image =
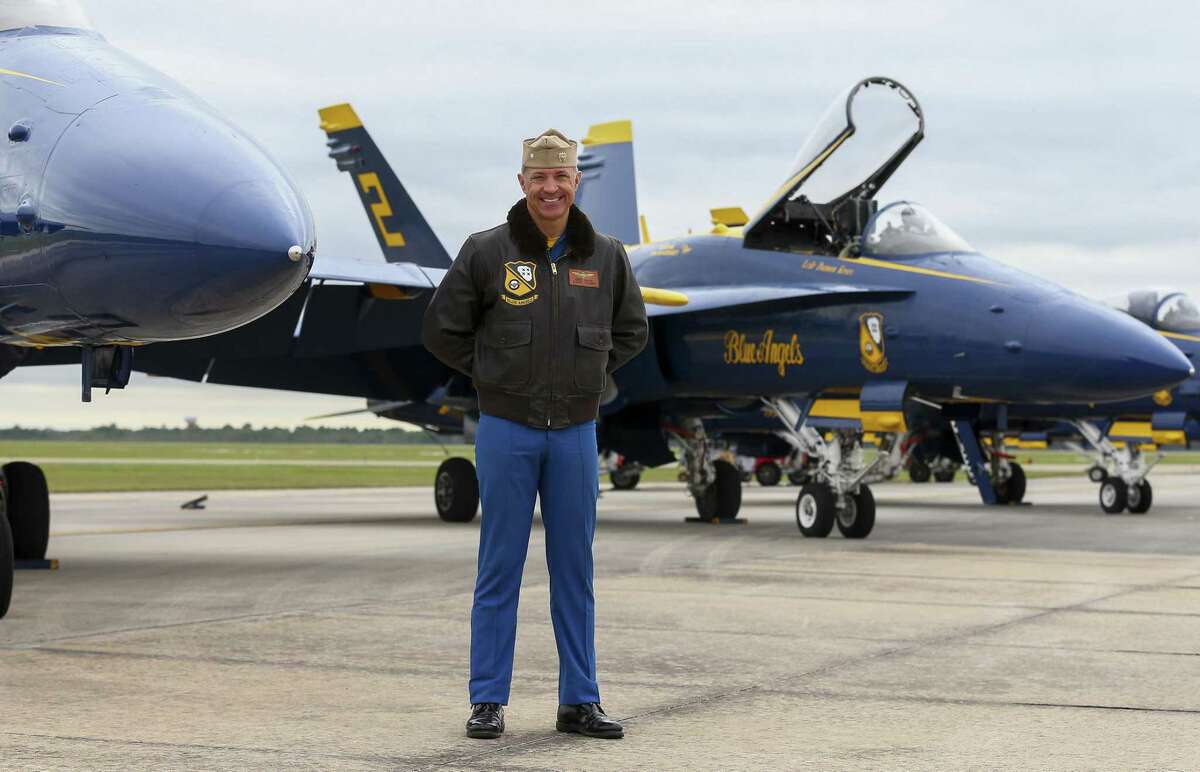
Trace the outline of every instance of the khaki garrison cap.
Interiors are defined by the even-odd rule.
[[[565,134],[555,129],[548,129],[537,137],[523,140],[522,168],[557,168],[577,166],[577,143],[567,138]]]

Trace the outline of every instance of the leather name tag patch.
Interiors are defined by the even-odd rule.
[[[598,271],[573,269],[569,269],[569,285],[595,288],[599,288],[599,278]]]

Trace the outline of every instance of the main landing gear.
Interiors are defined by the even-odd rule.
[[[0,468],[0,618],[6,614],[10,604],[14,570],[16,561],[39,561],[45,559],[49,535],[49,501],[46,480],[41,468],[28,462],[12,462]]]
[[[1094,461],[1087,473],[1090,480],[1099,484],[1099,500],[1102,510],[1108,514],[1118,514],[1124,511],[1134,514],[1144,514],[1152,507],[1153,493],[1150,482],[1146,478],[1151,469],[1161,458],[1161,454],[1148,462],[1144,454],[1132,443],[1128,443],[1122,448],[1116,447],[1109,438],[1091,423],[1083,420],[1075,420],[1070,422],[1093,449]]]
[[[609,476],[610,481],[614,489],[619,490],[633,490],[639,483],[642,470],[641,464],[635,463],[623,463],[610,471]]]
[[[478,482],[474,465],[467,458],[453,457],[442,462],[436,472],[434,490],[436,508],[440,519],[447,522],[469,522],[474,519],[479,505],[479,493]]]
[[[971,423],[965,420],[955,420],[950,423],[962,457],[966,461],[964,468],[971,484],[977,487],[985,504],[1020,504],[1024,502],[1027,480],[1023,468],[1005,449],[1005,440],[1003,432],[993,432],[991,448],[986,450],[979,440]]]
[[[683,453],[689,491],[693,497],[699,517],[690,520],[698,522],[729,523],[743,523],[737,516],[742,502],[741,475],[735,464],[720,458],[713,458],[712,448],[706,435],[702,422],[697,418],[690,418],[683,421],[681,426],[673,432],[685,447]]]
[[[839,429],[834,431],[831,442],[827,442],[818,430],[803,423],[801,412],[790,400],[772,399],[766,401],[785,425],[787,439],[814,461],[815,471],[801,489],[796,502],[796,519],[799,530],[805,537],[820,538],[828,536],[835,525],[845,538],[861,539],[870,535],[875,523],[875,502],[867,481],[885,479],[895,474],[903,460],[895,434],[886,438],[875,461],[868,465],[863,461],[862,433],[861,429]]]

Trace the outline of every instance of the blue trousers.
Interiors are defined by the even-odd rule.
[[[519,592],[531,528],[535,497],[540,496],[550,583],[550,608],[559,662],[559,703],[564,704],[599,702],[595,660],[592,544],[596,520],[596,503],[599,492],[596,428],[594,422],[558,429],[540,429],[482,414],[476,432],[476,466],[482,504],[482,516],[477,575],[471,618],[470,702],[508,703],[512,675]]]

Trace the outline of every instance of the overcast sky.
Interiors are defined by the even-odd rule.
[[[519,140],[551,125],[579,137],[592,122],[633,119],[639,202],[655,238],[708,227],[709,207],[738,204],[751,212],[781,183],[804,136],[839,90],[870,74],[894,76],[915,92],[926,114],[926,138],[878,198],[919,200],[981,251],[1097,297],[1139,286],[1169,286],[1200,292],[1200,44],[1200,12],[1192,2],[780,2],[703,4],[678,2],[534,3],[245,1],[188,3],[109,0],[88,6],[97,28],[112,42],[184,83],[268,146],[300,182],[316,215],[320,254],[379,260],[377,245],[347,177],[326,156],[315,110],[335,102],[350,101],[452,255],[468,233],[499,223],[519,193],[514,180]],[[311,414],[361,406],[354,400],[135,379],[128,393],[79,405],[76,368],[27,368],[0,382],[0,396],[23,409],[0,422],[83,427],[112,420],[128,425],[179,423],[186,414],[204,423],[294,424]]]

